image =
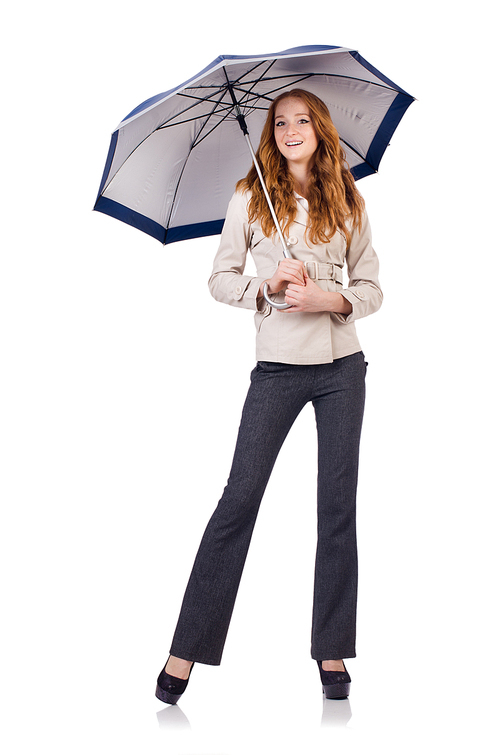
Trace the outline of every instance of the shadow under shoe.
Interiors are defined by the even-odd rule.
[[[164,667],[158,677],[156,691],[156,697],[163,702],[168,704],[175,705],[183,694],[188,684],[194,662],[193,662],[187,679],[180,679],[165,672]]]
[[[322,661],[317,661],[320,673],[321,680],[323,687],[323,691],[327,699],[346,699],[350,692],[350,687],[351,679],[344,664],[345,672],[333,671],[325,671],[322,667]]]

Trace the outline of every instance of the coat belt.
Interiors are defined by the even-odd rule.
[[[308,260],[304,262],[308,276],[314,280],[334,280],[342,282],[342,268],[332,263],[327,263]]]

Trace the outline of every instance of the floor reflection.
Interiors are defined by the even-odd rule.
[[[191,730],[191,726],[189,720],[186,715],[178,705],[169,705],[157,713],[157,719],[160,728],[166,728],[180,730]]]
[[[352,716],[351,706],[348,698],[344,700],[330,700],[324,697],[321,721],[321,727],[334,727],[343,728],[347,726]],[[192,729],[190,722],[187,716],[178,705],[168,705],[156,713],[159,727],[172,730],[178,730],[191,731]]]
[[[325,697],[323,701],[323,708],[321,726],[336,727],[346,727],[352,715],[349,699],[342,700],[328,699]]]

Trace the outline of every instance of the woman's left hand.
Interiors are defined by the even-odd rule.
[[[283,313],[306,312],[337,312],[348,314],[352,311],[352,306],[340,293],[323,291],[308,275],[304,267],[304,285],[289,284],[285,292],[285,299],[286,303],[291,305],[288,309],[278,310]]]

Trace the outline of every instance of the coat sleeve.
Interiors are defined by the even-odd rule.
[[[247,252],[251,244],[252,231],[248,219],[247,205],[249,197],[247,193],[236,192],[230,201],[221,236],[219,248],[215,258],[212,273],[209,279],[208,284],[211,295],[218,301],[235,306],[256,310],[266,304],[265,300],[257,299],[260,286],[265,278],[255,277],[244,275]]]
[[[379,269],[379,263],[378,258],[373,248],[370,224],[365,213],[360,229],[353,232],[350,246],[346,254],[347,267],[349,278],[349,286],[339,292],[352,304],[352,312],[348,315],[337,314],[338,319],[345,323],[349,323],[376,312],[382,304],[383,296],[378,279]]]

